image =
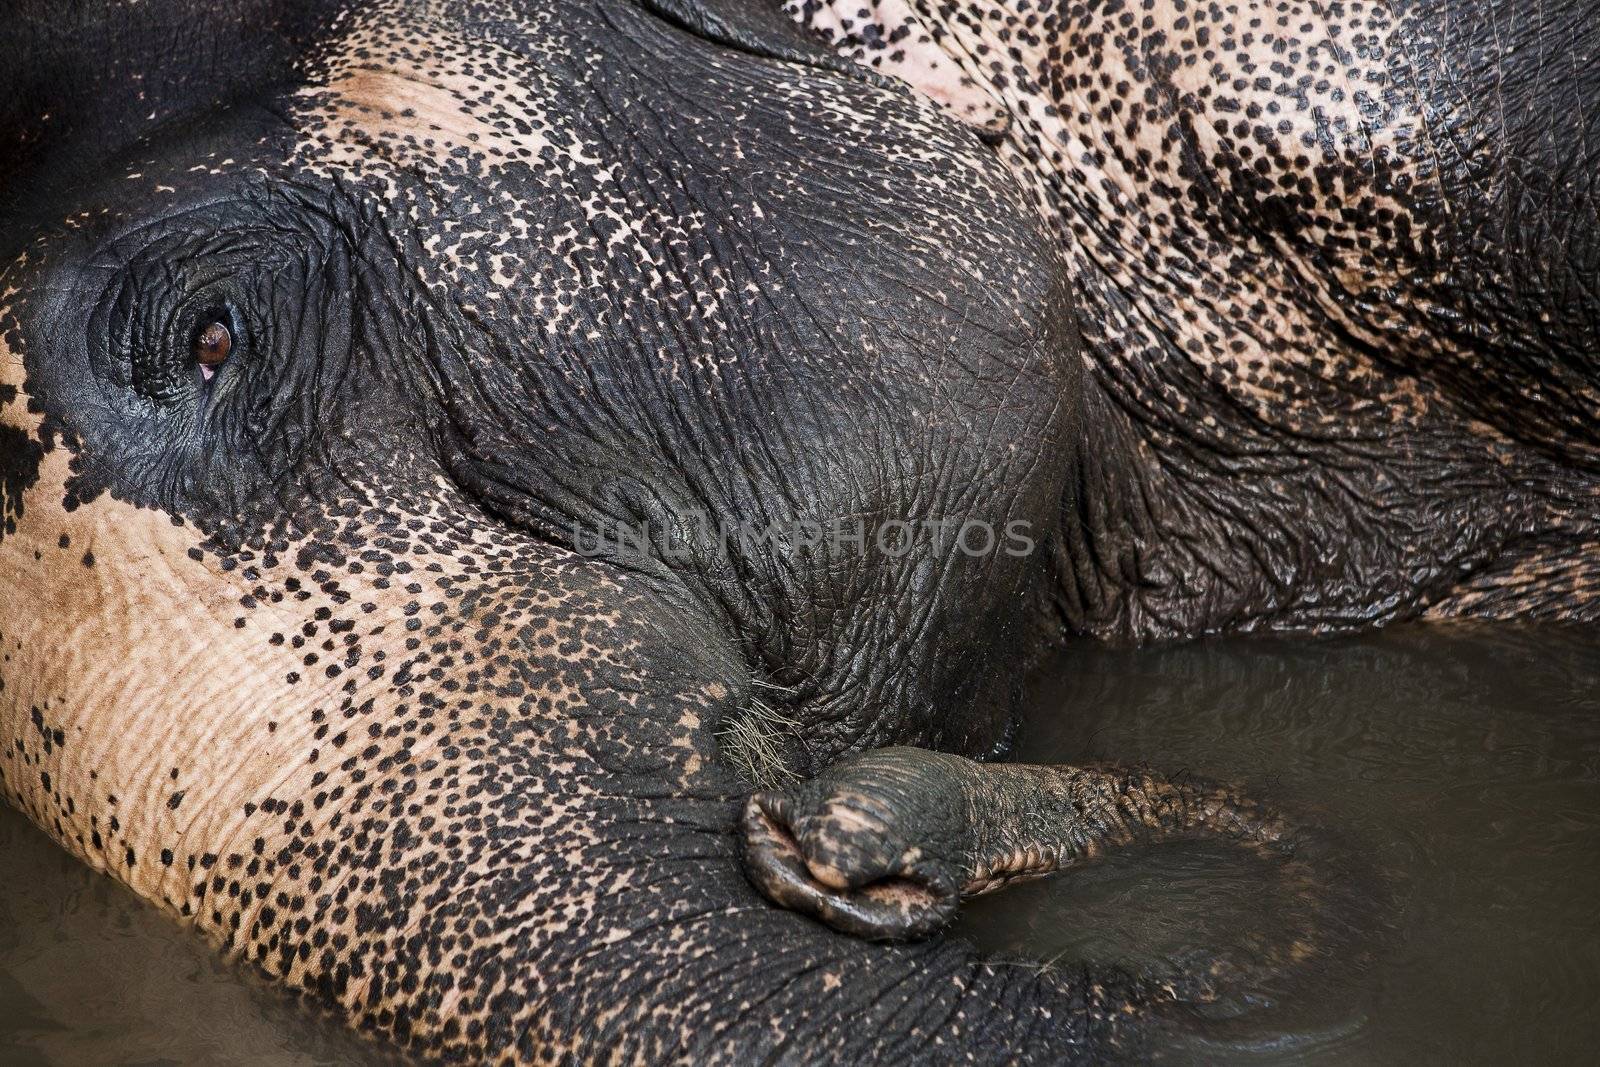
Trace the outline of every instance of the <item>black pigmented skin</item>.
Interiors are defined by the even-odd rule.
[[[949,942],[870,946],[765,902],[741,873],[738,825],[756,782],[812,777],[849,754],[902,744],[979,757],[1004,746],[1022,667],[1063,632],[1141,639],[1249,629],[1338,630],[1427,614],[1585,618],[1595,615],[1595,234],[1592,186],[1593,23],[1517,2],[1491,18],[1458,5],[858,3],[419,3],[383,0],[45,5],[26,0],[1,42],[0,321],[0,792],[69,848],[276,980],[381,1040],[437,1061],[1099,1062],[1149,1031],[1151,984],[1101,971],[995,968]],[[923,538],[905,552],[817,551],[782,536],[723,545],[690,516],[748,523],[953,519],[1030,532],[1036,552],[968,554]],[[896,828],[935,851],[971,829],[906,824],[936,796],[997,797],[1026,812],[1031,793],[964,763],[904,803]],[[1007,815],[965,873],[1022,870],[1037,844]],[[650,523],[656,541],[580,551],[598,528]],[[226,362],[203,374],[193,341],[213,321],[231,336]]]

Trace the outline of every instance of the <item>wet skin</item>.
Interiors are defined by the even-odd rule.
[[[1284,821],[1224,788],[1108,769],[985,767],[1006,745],[1021,668],[1063,632],[1151,639],[1227,630],[1348,628],[1421,615],[1592,616],[1597,243],[1582,148],[1592,108],[1530,110],[1535,98],[1592,101],[1588,22],[1514,22],[1551,61],[1483,50],[1499,25],[1439,7],[1223,10],[877,6],[776,6],[584,4],[259,4],[203,15],[182,4],[21,12],[9,52],[0,210],[0,789],[67,847],[359,1029],[438,1059],[1096,1059],[1150,1034],[1173,1003],[1215,996],[1213,981],[995,969],[954,943],[866,944],[920,937],[948,919],[960,896],[1152,836],[1212,832],[1279,856],[1286,880],[1307,880]],[[1032,552],[970,552],[934,537],[882,551],[877,526],[928,518],[1027,532]],[[700,514],[751,524],[866,522],[867,545],[713,537]],[[642,545],[592,537],[616,526],[655,531]]]

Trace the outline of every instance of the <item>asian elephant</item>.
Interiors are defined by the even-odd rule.
[[[1329,631],[1426,616],[1592,619],[1600,612],[1600,227],[1600,23],[1584,5],[1519,0],[238,0],[13,0],[0,31],[0,792],[66,847],[282,984],[391,1045],[446,1062],[1082,1062],[1131,1053],[1226,984],[1305,956],[1299,941],[1180,975],[998,967],[937,931],[964,896],[1162,835],[1213,834],[1255,851],[1310,898],[1320,889],[1299,828],[1235,789],[1130,769],[1005,765],[1023,667],[1064,635],[1141,640],[1252,630]]]

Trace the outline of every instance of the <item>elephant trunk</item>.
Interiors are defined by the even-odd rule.
[[[1254,996],[1304,977],[1310,963],[1352,940],[1356,878],[1329,878],[1337,852],[1313,830],[1293,828],[1280,814],[1230,787],[1136,769],[1107,767],[988,765],[950,754],[911,748],[887,748],[849,757],[810,781],[754,795],[743,810],[744,860],[749,879],[772,900],[867,940],[902,941],[928,935],[951,920],[961,900],[1088,863],[1118,848],[1187,839],[1218,841],[1244,851],[1266,867],[1264,885],[1273,891],[1275,932],[1250,931],[1231,946],[1197,948],[1193,957],[1144,976],[1167,999],[1194,1005],[1223,1005],[1239,995]]]

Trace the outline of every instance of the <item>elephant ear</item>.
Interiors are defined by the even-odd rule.
[[[699,36],[761,55],[872,77],[881,84],[904,83],[928,97],[987,140],[999,139],[1009,128],[1010,114],[976,74],[976,64],[953,48],[953,40],[942,29],[924,22],[903,0],[825,0],[821,2],[752,3],[748,0],[641,0],[647,9],[675,22]]]
[[[331,20],[336,4],[322,0],[232,0],[224,4],[195,0],[10,0],[0,35],[0,218],[15,210],[39,184],[65,182],[156,127],[184,114],[245,99],[273,80],[287,77],[318,27]]]
[[[896,78],[926,96],[986,140],[994,142],[1003,138],[1010,128],[1012,114],[992,88],[977,57],[971,55],[941,21],[928,19],[907,0],[824,0],[801,3],[796,0],[785,0],[784,9],[799,23],[829,43],[835,51],[876,72]]]

